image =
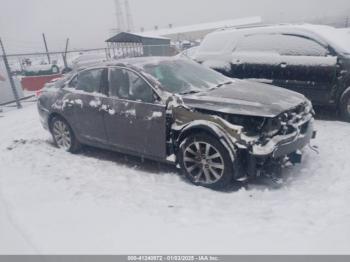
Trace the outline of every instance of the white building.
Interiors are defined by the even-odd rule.
[[[220,21],[190,25],[156,30],[141,32],[144,34],[155,36],[161,36],[169,38],[173,41],[183,41],[185,40],[194,41],[198,39],[201,39],[207,34],[218,29],[248,25],[260,24],[262,21],[261,17],[249,17],[245,18]]]

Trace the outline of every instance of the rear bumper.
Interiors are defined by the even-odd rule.
[[[42,125],[44,129],[49,130],[49,125],[48,123],[49,113],[47,109],[45,109],[38,101],[37,105],[39,116],[41,124]]]

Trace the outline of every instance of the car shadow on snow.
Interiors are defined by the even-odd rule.
[[[78,154],[87,157],[112,162],[116,164],[125,166],[137,171],[137,170],[148,173],[162,175],[166,174],[171,175],[178,175],[183,183],[187,183],[195,188],[196,186],[191,183],[183,174],[182,171],[173,164],[160,162],[140,157],[99,148],[88,146],[83,146],[83,147]],[[241,189],[251,190],[256,189],[267,190],[278,190],[289,184],[294,175],[293,168],[297,168],[295,170],[298,174],[298,168],[294,167],[290,167],[282,169],[282,175],[283,179],[280,181],[276,181],[268,177],[260,177],[247,181],[240,182],[238,181],[232,182],[229,186],[224,189],[218,190],[214,190],[223,193],[231,193],[239,191]],[[45,142],[55,147],[53,140],[45,140]]]
[[[88,146],[84,146],[78,154],[94,158],[100,159],[106,161],[110,161],[118,164],[127,166],[133,169],[151,173],[161,174],[166,173],[181,173],[174,165],[141,158],[136,156],[128,155],[121,153],[104,149],[97,148]]]
[[[84,146],[78,154],[88,157],[99,159],[105,161],[109,161],[121,165],[128,167],[131,169],[149,173],[152,174],[158,174],[160,175],[167,174],[171,175],[172,174],[178,175],[183,183],[187,183],[195,188],[196,186],[191,183],[183,174],[182,171],[173,164],[169,163],[158,162],[153,160],[145,159],[137,156],[127,155],[126,154],[88,146]],[[257,187],[265,189],[279,189],[284,185],[277,184],[267,179],[255,179],[248,182],[235,182],[231,183],[228,187],[223,190],[215,190],[224,193],[232,193],[244,188],[248,190]]]
[[[131,169],[149,173],[152,174],[157,174],[161,175],[166,174],[170,175],[173,174],[178,175],[183,183],[186,183],[194,187],[196,187],[183,175],[182,171],[173,164],[169,163],[165,163],[147,159],[136,156],[128,155],[125,154],[98,148],[88,146],[84,146],[79,153],[84,156],[89,157],[96,158],[105,161],[110,161],[117,164],[127,166]],[[246,186],[245,183],[235,182],[228,187],[224,190],[218,190],[221,192],[228,193],[237,191],[242,188]]]
[[[133,170],[140,171],[152,174],[165,175],[163,174],[172,175],[178,175],[181,181],[195,187],[183,174],[180,169],[173,164],[154,161],[136,156],[129,155],[113,151],[88,146],[85,146],[79,151],[78,155],[110,162],[128,167]],[[233,182],[226,188],[223,190],[217,190],[223,193],[233,193],[243,188],[247,190],[257,189],[260,190],[277,190],[289,185],[295,177],[295,173],[297,175],[304,164],[283,168],[281,174],[281,179],[277,180],[267,176],[262,176],[248,181],[238,182],[240,181]],[[42,140],[38,139],[29,140],[23,139],[13,140],[13,142],[5,148],[9,151],[14,151],[17,147],[27,145],[41,146],[45,144],[51,147],[57,148],[52,139],[46,139]]]

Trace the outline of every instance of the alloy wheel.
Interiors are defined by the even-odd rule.
[[[53,125],[52,129],[53,135],[57,144],[59,148],[62,148],[68,151],[70,149],[72,141],[71,134],[68,126],[67,125],[67,124],[60,120],[56,120]]]
[[[206,142],[196,141],[189,145],[188,145],[184,151],[184,158],[183,160],[185,168],[188,173],[193,179],[194,182],[199,183],[208,184],[212,184],[218,181],[223,176],[225,169],[224,161],[222,156],[218,150],[212,145]]]

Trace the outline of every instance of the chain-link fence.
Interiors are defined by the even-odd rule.
[[[179,53],[176,47],[169,45],[144,45],[136,43],[119,43],[115,45],[109,45],[105,48],[83,49],[67,50],[69,51],[47,52],[19,53],[6,55],[9,67],[3,67],[0,75],[11,76],[16,84],[14,84],[20,99],[27,96],[28,92],[38,90],[47,82],[69,71],[86,67],[93,65],[97,63],[114,59],[119,59],[133,57],[156,56],[170,56]],[[0,89],[0,94],[4,99],[0,104],[6,103],[11,101],[15,101],[15,96],[4,95],[12,92],[8,90],[15,88],[10,85],[10,81],[8,81],[8,85]],[[0,55],[0,63],[4,64],[4,55]],[[7,72],[9,68],[10,74]]]
[[[50,71],[48,70],[39,70],[41,69],[45,69],[45,65],[52,65],[56,65],[61,73],[67,72],[67,69],[75,69],[76,67],[89,65],[95,62],[104,61],[112,59],[117,59],[133,57],[154,56],[168,56],[175,55],[179,52],[176,48],[170,45],[148,45],[144,46],[139,44],[131,43],[119,43],[121,44],[106,48],[84,49],[72,50],[65,52],[40,52],[17,54],[9,54],[7,55],[12,74],[15,75],[24,75],[29,72],[40,73],[40,71]],[[49,64],[49,59],[51,63]]]

